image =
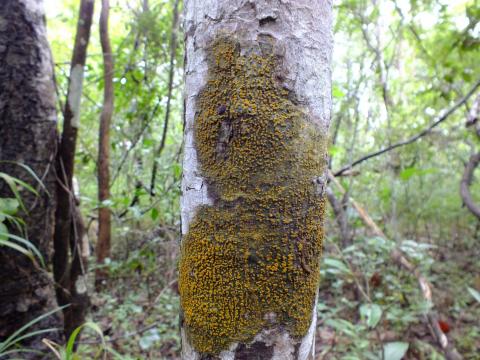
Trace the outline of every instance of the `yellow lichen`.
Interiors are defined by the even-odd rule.
[[[215,199],[214,205],[200,207],[182,243],[179,286],[185,326],[189,339],[196,350],[203,353],[216,354],[234,342],[248,342],[262,329],[275,326],[285,326],[294,337],[304,336],[310,324],[315,294],[319,279],[319,260],[322,250],[324,201],[319,194],[315,180],[324,170],[325,141],[300,107],[289,99],[288,92],[280,87],[276,78],[277,65],[272,50],[274,44],[244,49],[245,54],[240,53],[239,45],[233,40],[221,38],[213,43],[210,50],[210,66],[208,82],[198,97],[198,111],[195,121],[195,141],[202,174],[208,183],[209,194]]]

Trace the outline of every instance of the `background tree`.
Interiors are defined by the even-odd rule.
[[[78,204],[79,199],[75,198],[73,182],[77,136],[80,120],[81,102],[85,67],[94,7],[94,0],[81,0],[80,5],[74,47],[70,67],[67,92],[63,112],[63,130],[56,162],[57,180],[57,196],[58,200],[55,218],[55,226],[54,245],[55,249],[54,264],[55,281],[57,282],[57,297],[60,305],[71,305],[64,309],[64,327],[67,339],[75,329],[83,323],[88,306],[87,279],[87,259],[85,255],[88,251],[88,245],[85,241],[85,228]]]
[[[323,220],[327,134],[330,118],[330,64],[332,44],[332,5],[330,1],[314,2],[309,1],[237,2],[214,0],[200,3],[192,0],[185,3],[186,57],[185,149],[182,188],[182,251],[179,273],[179,286],[183,316],[182,335],[184,360],[210,355],[214,358],[262,358],[305,359],[313,357],[315,352],[316,299],[323,234]]]
[[[25,220],[25,233],[19,231],[11,224],[8,231],[21,237],[26,237],[40,252],[47,265],[51,261],[56,201],[55,155],[57,150],[57,123],[55,90],[51,56],[45,29],[43,2],[35,2],[19,0],[7,0],[2,2],[0,10],[0,172],[24,181],[36,189],[38,194],[22,189],[19,196],[24,205],[20,216]],[[22,325],[57,307],[53,281],[46,269],[17,251],[1,246],[0,254],[0,342],[4,340]],[[62,329],[62,318],[58,313],[45,318],[34,326],[32,330],[55,328]],[[9,184],[4,178],[0,182],[0,195],[2,202],[15,197]],[[43,347],[40,340],[46,335],[39,334],[25,339],[24,343],[26,347],[38,350]],[[49,334],[50,339],[59,342],[62,336],[58,331]],[[37,354],[26,354],[24,358],[42,358]],[[38,181],[33,177],[31,171],[38,176]]]
[[[103,264],[106,258],[110,256],[111,238],[111,215],[109,206],[110,196],[110,130],[114,104],[113,103],[114,92],[113,85],[113,56],[111,48],[108,28],[110,5],[108,0],[102,0],[102,6],[100,18],[100,36],[104,67],[104,91],[103,106],[100,119],[98,155],[98,199],[99,203],[98,218],[98,236],[96,252],[97,260],[97,264]],[[105,280],[106,271],[99,269],[96,276],[96,284],[99,285]]]

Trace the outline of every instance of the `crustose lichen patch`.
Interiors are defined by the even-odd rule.
[[[201,353],[217,354],[235,342],[249,342],[262,329],[275,326],[284,326],[294,336],[304,336],[310,324],[315,295],[319,280],[319,261],[322,247],[324,202],[316,187],[315,179],[324,172],[325,140],[303,110],[289,99],[288,92],[277,83],[277,58],[268,49],[274,47],[275,43],[240,53],[240,45],[234,40],[221,36],[209,48],[209,78],[197,100],[197,113],[195,121],[195,141],[202,174],[208,184],[209,193],[214,200],[214,205],[200,207],[183,240],[179,284],[186,331],[193,346]]]

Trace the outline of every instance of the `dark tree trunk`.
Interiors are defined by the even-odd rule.
[[[54,214],[56,202],[54,163],[57,144],[55,94],[51,54],[46,37],[43,8],[40,1],[34,2],[23,0],[1,0],[0,12],[0,171],[21,179],[35,187],[39,193],[38,197],[27,191],[20,191],[28,213],[19,214],[25,220],[28,239],[41,251],[47,265],[51,257],[54,222]],[[0,247],[0,342],[25,323],[57,307],[54,290],[54,284],[46,269],[40,268],[19,252]],[[62,340],[60,333],[50,333],[26,339],[24,346],[39,349],[44,349],[41,343],[43,336],[58,342]],[[61,314],[57,313],[36,324],[31,330],[52,327],[62,328]],[[0,180],[0,198],[13,196],[8,185]],[[43,181],[44,188],[39,185],[26,170],[17,164],[25,164]],[[27,355],[33,358],[43,358],[37,355]]]
[[[58,185],[57,189],[58,201],[55,217],[56,219],[54,241],[55,246],[54,267],[55,280],[59,285],[57,289],[57,297],[60,305],[72,304],[64,309],[65,323],[65,334],[67,339],[74,329],[83,323],[89,300],[85,285],[86,281],[85,277],[87,265],[87,259],[82,259],[82,238],[84,234],[83,220],[75,202],[73,190],[74,161],[79,121],[84,69],[86,58],[94,7],[94,0],[81,0],[74,50],[72,57],[67,98],[65,103],[63,129],[60,146],[56,164],[58,177]]]

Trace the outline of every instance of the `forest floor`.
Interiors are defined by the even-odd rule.
[[[381,251],[367,257],[359,254],[370,251],[367,245],[379,248],[378,239],[358,238],[362,243],[340,251],[338,247],[332,246],[327,237],[318,310],[317,347],[317,359],[382,359],[381,352],[388,343],[408,343],[408,351],[402,359],[443,359],[422,316],[427,306],[422,303],[415,281],[411,275],[399,270]],[[91,294],[92,306],[90,318],[102,328],[108,348],[118,355],[111,358],[126,359],[179,359],[180,348],[179,327],[179,299],[176,275],[176,264],[178,256],[178,236],[172,228],[159,228],[151,235],[146,237],[144,232],[130,232],[122,237],[115,248],[113,259],[109,265],[110,279],[103,292]],[[442,328],[465,359],[480,359],[480,304],[467,288],[473,288],[480,292],[480,250],[471,239],[454,243],[448,248],[423,246],[425,256],[419,260],[430,264],[427,275],[434,288],[433,298],[442,323]],[[80,355],[88,358],[101,349],[101,341],[87,330],[83,335]],[[371,316],[359,311],[366,302],[362,290],[381,310],[378,319],[368,326]]]

